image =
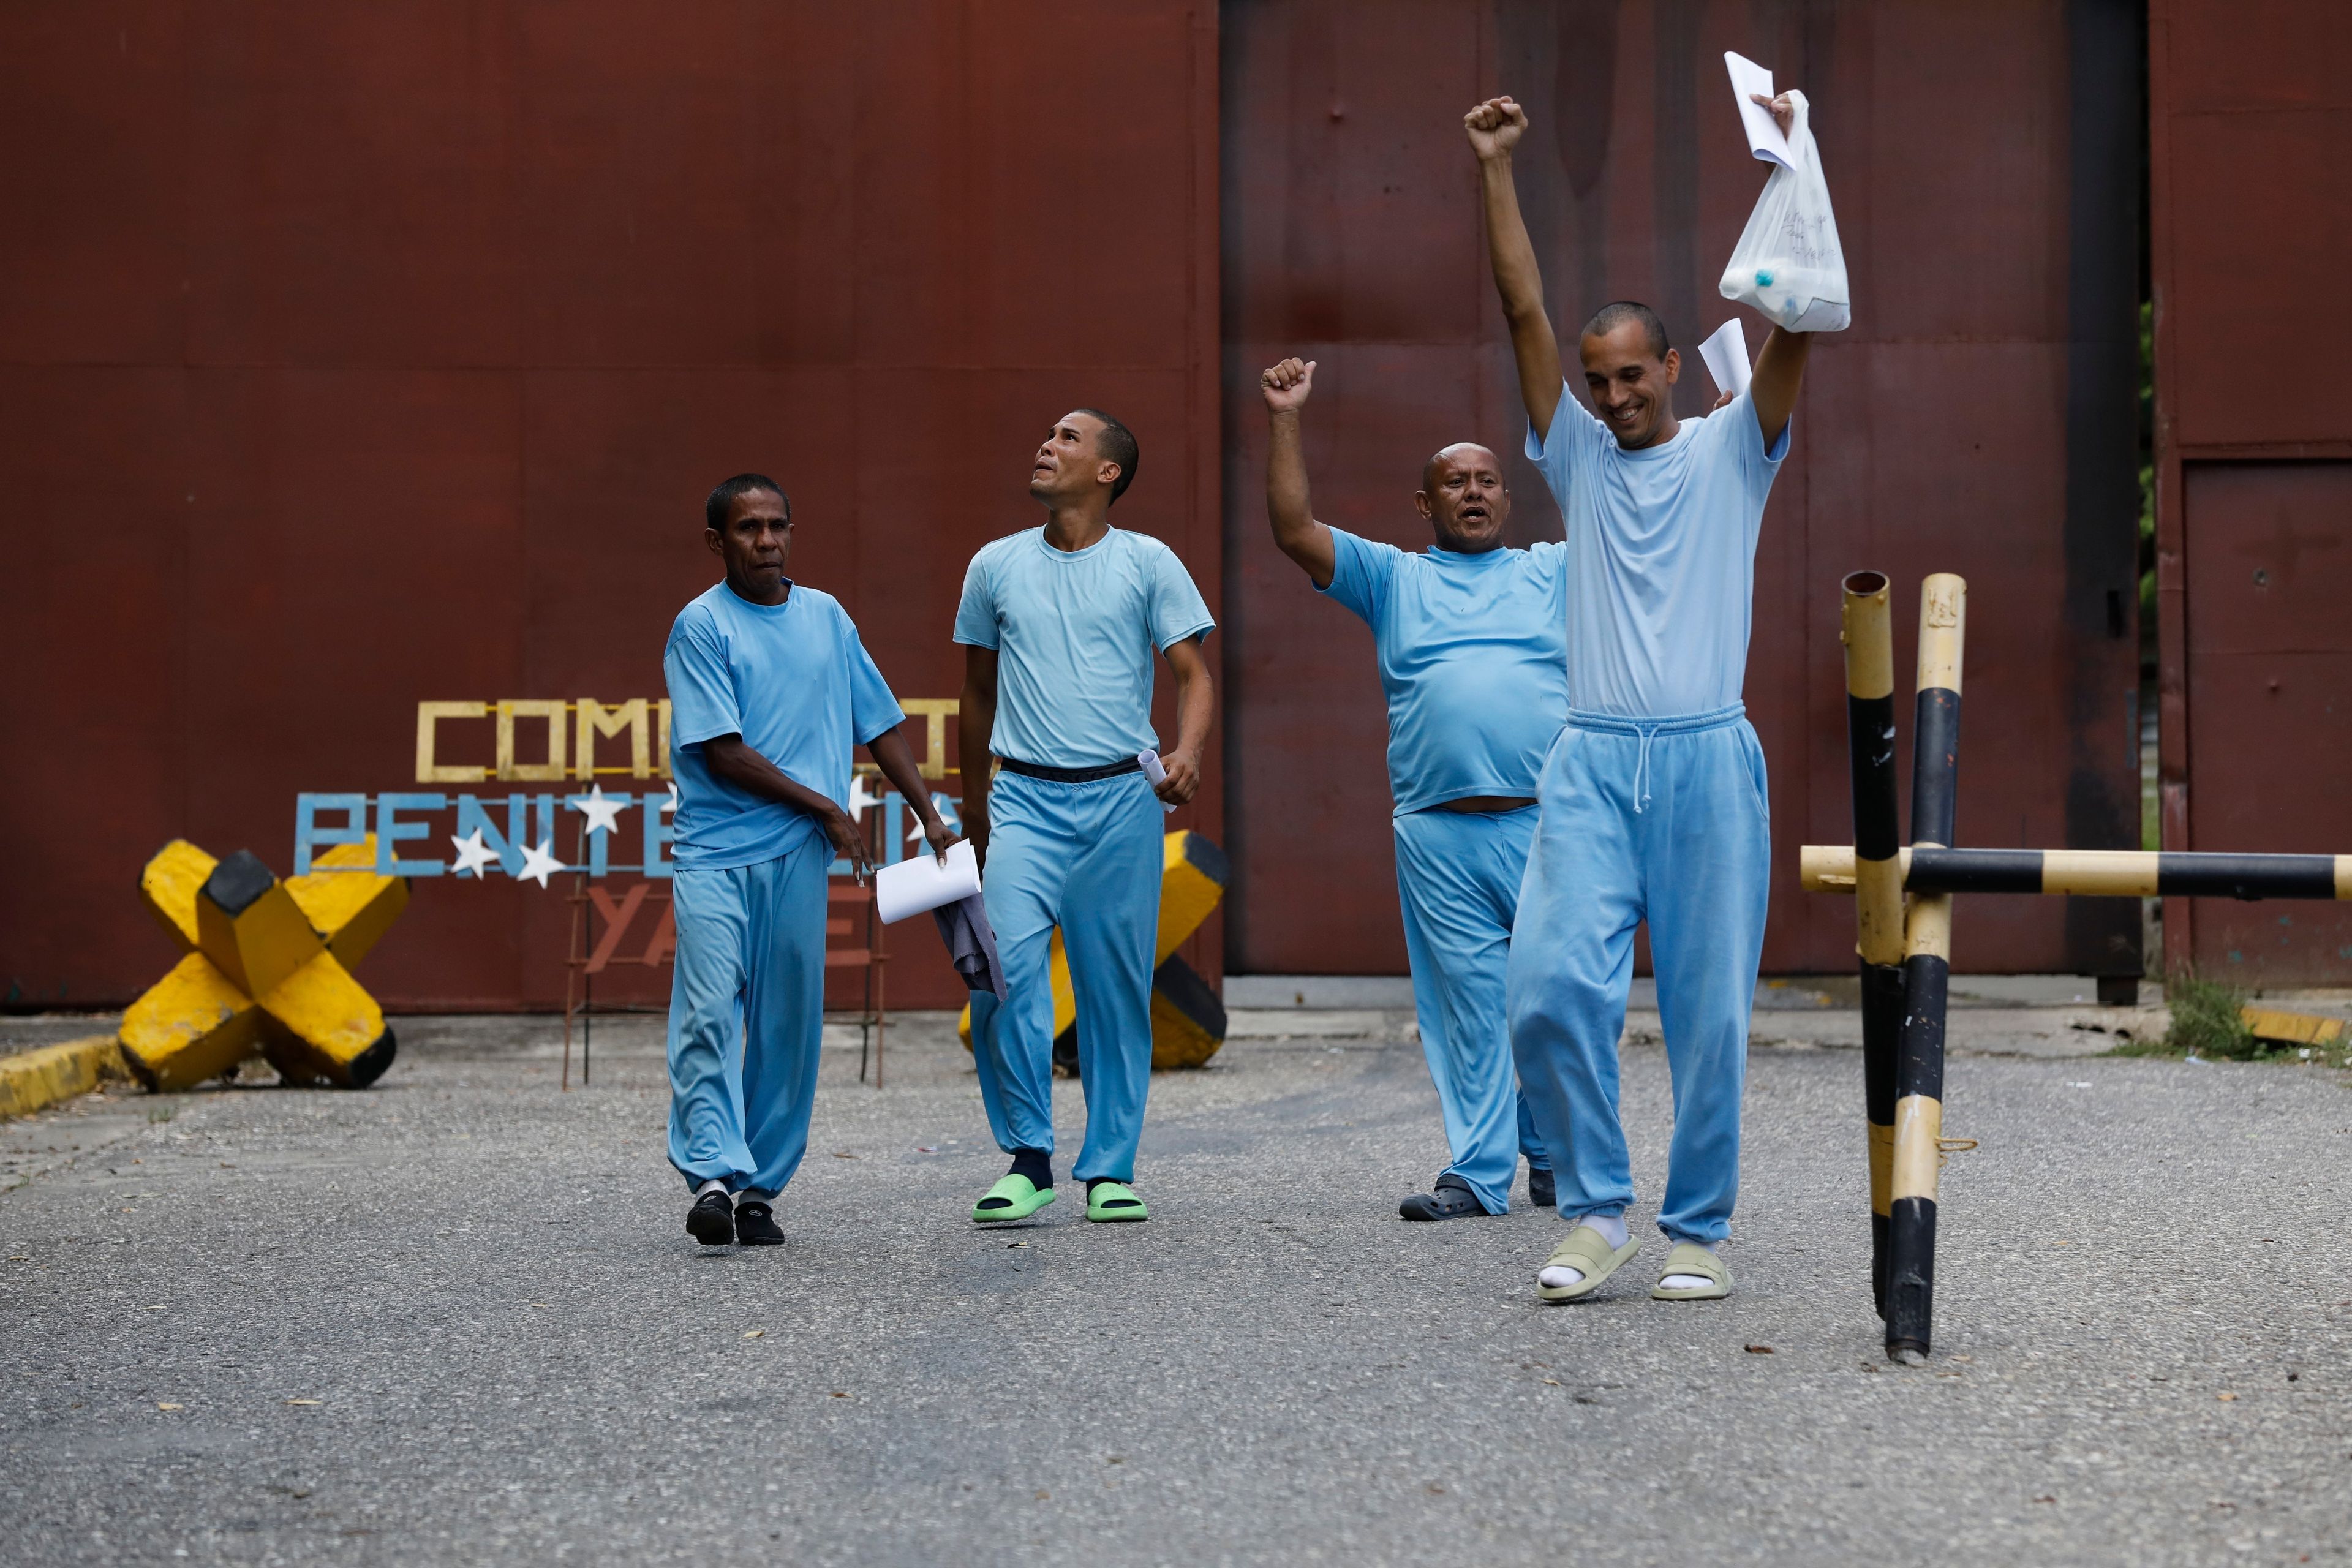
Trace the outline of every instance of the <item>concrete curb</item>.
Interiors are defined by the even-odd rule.
[[[24,1116],[91,1089],[106,1079],[126,1079],[130,1076],[114,1037],[101,1036],[69,1041],[0,1058],[0,1118]]]

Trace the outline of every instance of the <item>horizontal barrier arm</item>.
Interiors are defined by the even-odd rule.
[[[2171,852],[1922,847],[1901,852],[1906,890],[1914,893],[2005,893],[2098,897],[2218,897],[2238,899],[2352,900],[2352,856]],[[1801,851],[1801,881],[1805,891],[1852,894],[1855,884],[1854,851],[1850,846],[1804,846]]]

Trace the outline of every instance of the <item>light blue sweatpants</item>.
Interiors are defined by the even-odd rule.
[[[667,1042],[672,1096],[669,1132],[669,1159],[692,1187],[715,1177],[733,1191],[772,1197],[783,1188],[804,1156],[818,1067],[821,1036],[829,843],[820,837],[781,858],[722,871],[678,868],[672,878],[677,952]]]
[[[1506,969],[1518,900],[1539,813],[1531,807],[1499,814],[1421,810],[1394,818],[1398,882],[1421,1040],[1441,1107],[1450,1158],[1447,1173],[1462,1178],[1488,1214],[1507,1213],[1509,1191],[1523,1151],[1535,1169],[1549,1168],[1549,1159],[1517,1084],[1505,1007]]]
[[[1736,1196],[1748,1028],[1767,914],[1769,849],[1767,774],[1759,743],[1739,704],[1707,714],[1635,720],[1573,711],[1543,765],[1537,842],[1527,869],[1508,967],[1507,1006],[1517,1070],[1538,1131],[1551,1148],[1561,1217],[1621,1214],[1634,1197],[1619,1105],[1619,1054],[1636,925],[1647,918],[1675,1115],[1659,1226],[1669,1237],[1713,1245],[1726,1237]]]
[[[989,793],[990,834],[983,879],[984,907],[996,935],[1008,997],[973,993],[971,1024],[975,1062],[991,1129],[1001,1148],[1053,1151],[1051,932],[1061,927],[1075,994],[1080,1076],[1087,1112],[1087,1135],[1072,1176],[1131,1181],[1144,1116],[1152,1051],[1149,1012],[1161,885],[1164,835],[1160,803],[1139,772],[1080,784],[999,773]]]

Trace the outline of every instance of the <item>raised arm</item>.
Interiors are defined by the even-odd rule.
[[[1794,333],[1775,326],[1768,336],[1752,374],[1749,392],[1765,447],[1769,450],[1779,438],[1793,414],[1809,355],[1811,334]],[[1794,127],[1794,104],[1787,91],[1771,98],[1751,92],[1751,100],[1768,109],[1785,137]]]
[[[1277,546],[1307,574],[1318,590],[1329,587],[1336,571],[1335,547],[1328,528],[1313,519],[1301,439],[1301,411],[1310,395],[1316,363],[1287,358],[1261,374],[1261,388],[1269,414],[1267,501],[1270,522]]]
[[[1531,425],[1539,433],[1548,433],[1562,393],[1563,376],[1559,344],[1544,307],[1540,269],[1517,199],[1511,153],[1528,126],[1526,112],[1506,95],[1477,105],[1465,116],[1465,128],[1478,160],[1486,236],[1492,267],[1511,335],[1523,399]]]
[[[988,796],[992,773],[991,742],[997,702],[998,649],[964,644],[966,671],[959,709],[959,752],[962,787],[961,815],[965,836],[971,843],[978,859],[984,868],[989,836]]]
[[[1768,336],[1752,374],[1749,393],[1765,446],[1768,450],[1778,441],[1793,414],[1809,355],[1811,334],[1792,332],[1775,325]]]

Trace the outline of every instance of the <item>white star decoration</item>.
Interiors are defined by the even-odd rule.
[[[854,773],[847,804],[847,813],[853,819],[861,821],[866,811],[881,803],[883,797],[868,793],[864,773]]]
[[[590,834],[601,832],[617,832],[617,818],[624,803],[618,798],[606,796],[598,784],[593,784],[589,795],[571,796],[567,802],[569,808],[583,813],[586,818],[585,831]]]
[[[526,844],[523,848],[524,865],[517,874],[517,879],[535,879],[542,889],[547,888],[549,874],[568,869],[551,854],[552,841],[551,837],[536,846]]]
[[[487,868],[499,861],[499,856],[484,844],[481,829],[478,827],[470,836],[462,839],[453,835],[450,839],[457,858],[451,874],[460,876],[471,875],[478,879],[487,876]]]

